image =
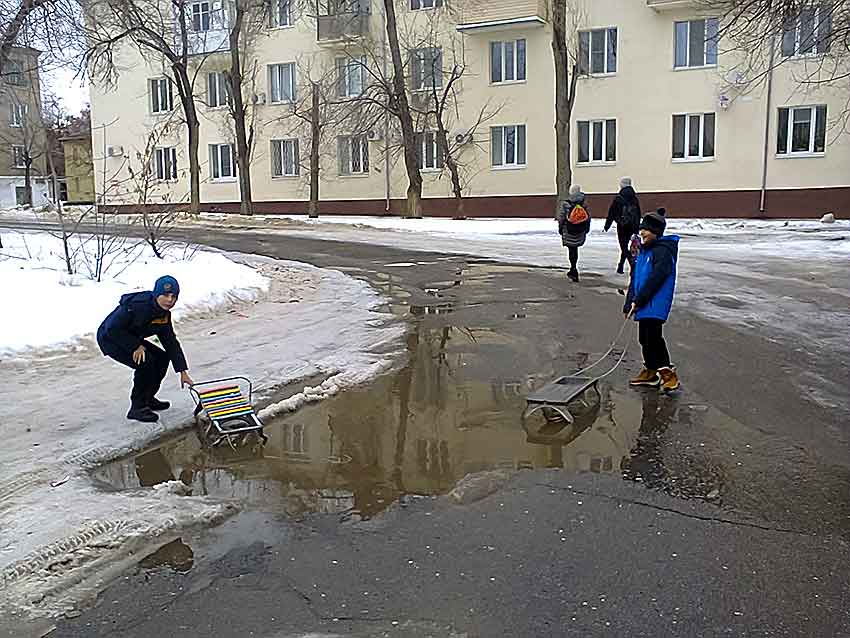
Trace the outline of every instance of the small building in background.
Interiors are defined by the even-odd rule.
[[[63,200],[69,204],[91,204],[95,202],[95,192],[94,169],[92,155],[91,134],[90,129],[66,135],[60,139],[64,156],[64,178],[63,183],[65,187],[60,192]]]

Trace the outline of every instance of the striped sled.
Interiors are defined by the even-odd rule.
[[[245,442],[251,433],[255,433],[264,445],[268,439],[263,430],[263,424],[256,414],[252,405],[252,383],[248,378],[238,376],[201,382],[189,386],[189,390],[196,404],[194,414],[196,423],[204,441],[215,447],[226,441],[230,447],[234,449]]]

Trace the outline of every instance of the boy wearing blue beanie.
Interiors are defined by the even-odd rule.
[[[192,384],[184,354],[172,327],[170,311],[176,303],[180,289],[177,280],[170,276],[163,276],[156,280],[153,290],[122,295],[119,304],[104,320],[97,331],[97,342],[103,354],[134,370],[134,380],[130,398],[132,403],[126,418],[146,422],[154,422],[159,419],[155,411],[168,409],[171,405],[166,401],[161,401],[155,396],[167,371],[169,360],[180,377],[181,387]],[[157,336],[165,351],[152,343],[146,337]]]

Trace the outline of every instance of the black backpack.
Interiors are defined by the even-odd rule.
[[[627,227],[636,228],[640,225],[641,217],[641,212],[637,200],[633,199],[629,199],[628,201],[624,201],[622,206],[621,213],[620,224]]]

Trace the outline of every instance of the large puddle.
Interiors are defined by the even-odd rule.
[[[434,495],[448,492],[465,474],[490,469],[562,468],[566,471],[614,474],[682,498],[697,498],[803,529],[847,530],[849,517],[844,477],[809,462],[796,446],[773,439],[717,411],[686,390],[680,397],[629,390],[625,366],[600,383],[600,394],[575,410],[576,422],[547,421],[539,414],[523,424],[526,395],[555,377],[580,368],[595,356],[585,349],[590,342],[598,355],[608,346],[601,333],[616,333],[616,318],[603,325],[589,325],[559,274],[519,267],[482,264],[457,270],[456,274],[413,289],[396,278],[376,273],[376,282],[392,295],[394,311],[403,312],[412,325],[406,339],[407,361],[401,368],[370,383],[265,425],[269,441],[264,447],[206,448],[192,432],[95,471],[95,478],[117,489],[148,487],[163,481],[182,480],[195,494],[238,499],[250,508],[296,516],[312,513],[337,513],[341,520],[362,520],[376,515],[406,495]],[[192,558],[178,545],[164,551],[164,560],[190,566]],[[789,515],[790,501],[804,502],[808,508]]]

